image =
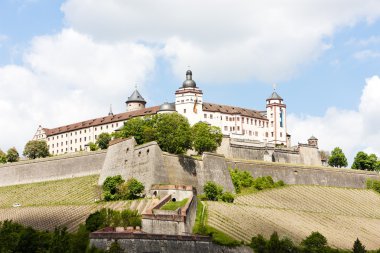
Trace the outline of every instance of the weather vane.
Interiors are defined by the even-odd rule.
[[[273,83],[272,85],[274,90],[276,90],[277,84]]]

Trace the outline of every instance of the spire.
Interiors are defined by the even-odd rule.
[[[274,83],[273,85],[272,83],[273,91],[271,95],[267,100],[283,100],[281,96],[280,97],[276,91],[277,85],[277,84]]]
[[[140,102],[145,104],[146,102],[145,100],[138,91],[136,88],[135,90],[129,98],[128,96],[128,101],[127,99],[126,103],[133,102]]]
[[[110,116],[114,115],[112,111],[112,104],[110,104],[110,110],[108,114]]]

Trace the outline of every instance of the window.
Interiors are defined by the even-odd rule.
[[[72,144],[72,140],[70,140],[70,144]]]
[[[228,121],[228,116],[225,117],[226,121]]]
[[[236,120],[239,121],[241,119],[238,117],[236,117]]]
[[[61,146],[63,146],[63,142],[61,142]]]
[[[204,118],[207,118],[207,114],[204,114]]]
[[[249,124],[249,120],[250,119],[246,118],[246,123]]]
[[[58,148],[59,144],[59,143],[57,143],[56,145]]]
[[[100,129],[101,130],[104,128],[101,126]]]
[[[230,127],[230,131],[232,131],[232,127]]]
[[[273,118],[273,113],[272,114],[271,112],[270,117]]]
[[[265,135],[265,137],[268,137],[268,132],[266,132]]]
[[[273,121],[271,121],[271,127],[273,127]]]
[[[48,138],[48,141],[50,141],[50,138]]]
[[[250,137],[252,135],[252,131],[250,129],[249,133]]]
[[[83,141],[82,140],[82,138],[79,138],[79,142]]]
[[[210,119],[213,119],[213,114],[210,114]]]
[[[95,141],[97,139],[97,135],[95,135]]]
[[[54,148],[54,144],[52,144],[52,148]]]
[[[224,126],[224,130],[227,131],[228,131],[228,127],[226,126]]]
[[[77,139],[75,139],[75,143],[77,143]]]
[[[258,136],[258,131],[255,131],[255,136]]]
[[[84,133],[86,133],[86,130],[84,130]]]
[[[268,129],[268,122],[266,122],[266,126]]]
[[[255,118],[255,126],[257,126],[257,120]]]
[[[184,109],[183,112],[186,113],[186,109]]]
[[[237,131],[240,131],[240,127],[238,125],[237,127]]]
[[[244,117],[242,117],[242,121],[244,124]]]
[[[271,133],[271,137],[274,137],[274,133],[272,131]]]
[[[116,123],[116,127],[118,127],[118,123]]]
[[[57,136],[57,139],[59,139],[59,136]]]
[[[282,137],[282,132],[280,132],[280,137]]]
[[[75,132],[75,135],[77,135],[77,132]]]
[[[88,140],[91,140],[91,136],[87,137],[90,139]]]
[[[95,126],[95,131],[97,131],[97,128]]]
[[[84,141],[86,141],[86,137],[84,137]]]
[[[253,125],[253,119],[251,119],[251,125]]]
[[[70,133],[70,136],[72,136],[72,133]]]

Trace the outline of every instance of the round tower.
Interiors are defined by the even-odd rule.
[[[145,107],[146,102],[145,100],[138,91],[137,88],[127,100],[126,103],[126,111],[128,112],[137,110],[146,108]]]

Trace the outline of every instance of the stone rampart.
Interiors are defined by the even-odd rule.
[[[111,244],[116,241],[122,248],[123,252],[134,253],[160,252],[161,253],[192,253],[196,252],[209,253],[252,253],[252,250],[248,247],[230,247],[220,246],[212,243],[211,238],[200,236],[180,235],[182,236],[174,235],[163,235],[123,233],[105,232],[96,232],[90,234],[90,245],[105,250],[109,249]]]
[[[94,152],[83,152],[74,154],[70,154],[52,157],[5,164],[0,166],[0,186],[14,185],[63,179],[68,178],[99,174],[106,156],[106,151],[98,151]]]
[[[366,188],[366,180],[370,178],[373,179],[380,180],[380,177],[378,173],[358,170],[333,168],[313,166],[308,166],[292,164],[287,164],[271,163],[259,161],[252,161],[233,159],[227,159],[227,164],[229,168],[237,168],[251,173],[253,177],[270,176],[275,180],[282,180],[287,184],[315,185],[354,188]]]

